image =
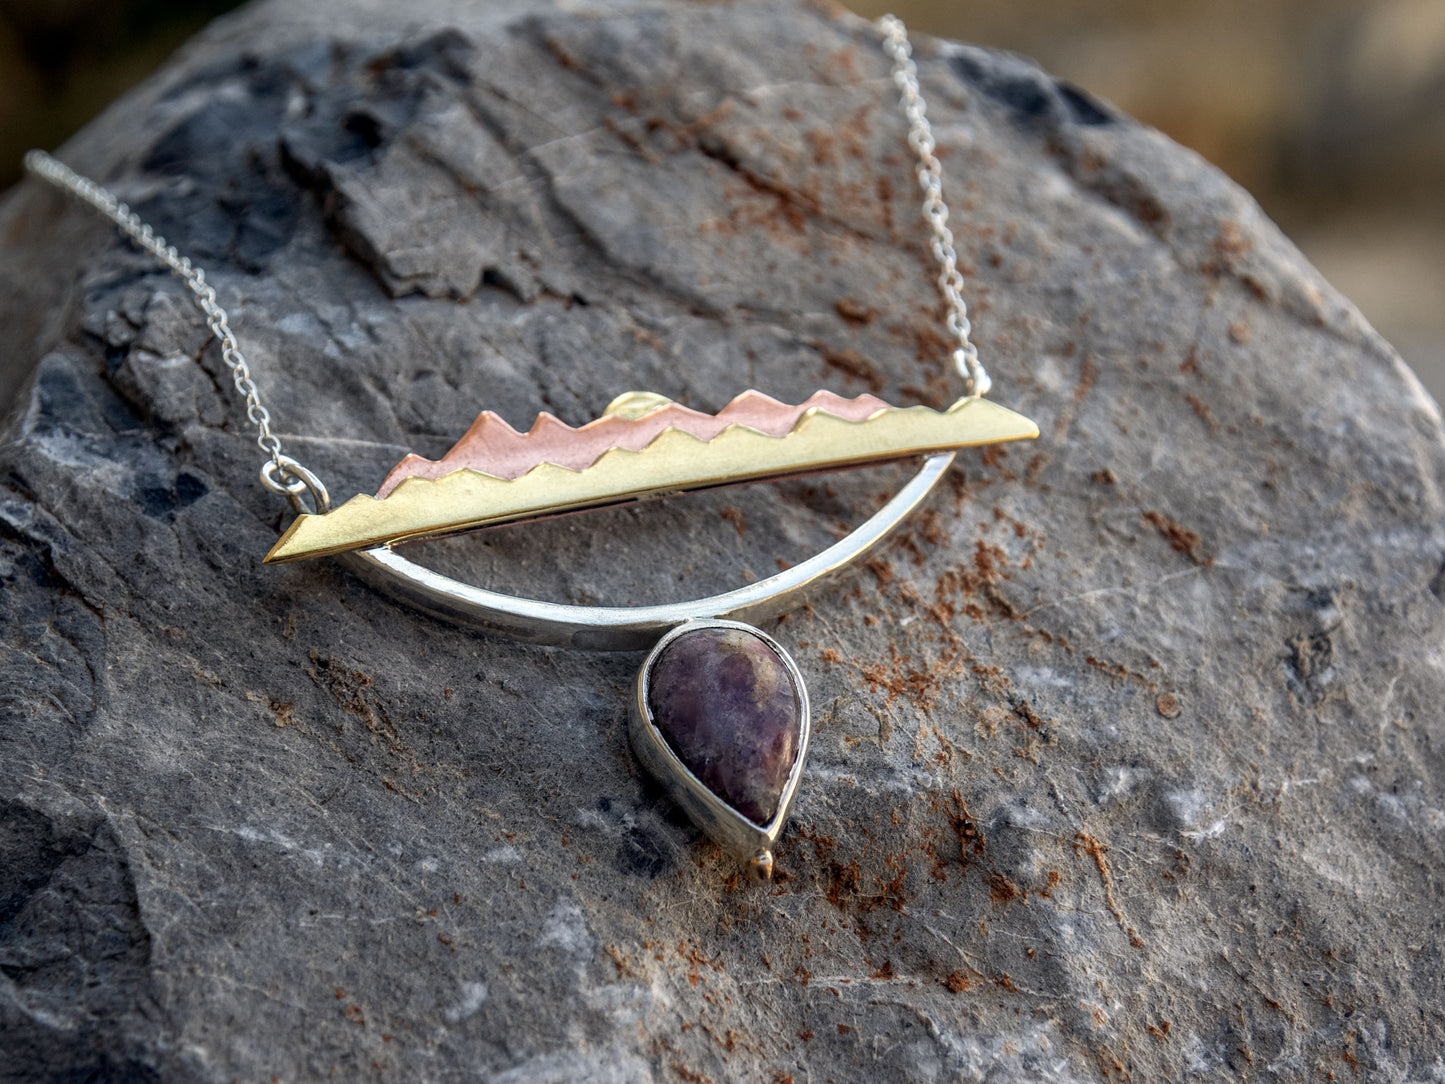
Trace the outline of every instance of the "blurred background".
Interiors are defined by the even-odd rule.
[[[1200,152],[1250,190],[1332,282],[1356,303],[1416,369],[1437,400],[1445,400],[1445,105],[1445,0],[852,0],[850,6],[870,18],[891,9],[920,31],[1018,51]],[[18,180],[20,156],[28,146],[53,147],[164,60],[168,53],[212,18],[236,5],[234,0],[0,0],[0,188]]]

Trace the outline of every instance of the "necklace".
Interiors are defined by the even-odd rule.
[[[205,317],[265,455],[259,480],[289,501],[298,515],[265,557],[267,564],[329,555],[397,599],[440,618],[528,642],[601,650],[648,650],[630,697],[630,738],[638,758],[703,831],[733,852],[759,880],[772,876],[773,850],[801,781],[811,733],[807,690],[800,670],[783,645],[753,624],[786,609],[805,589],[866,553],[925,499],[964,447],[1037,437],[1033,422],[984,398],[991,383],[974,346],[936,150],[905,26],[889,15],[877,23],[905,115],[949,333],[964,395],[945,410],[894,406],[869,394],[850,399],[823,390],[794,405],[746,390],[716,414],[701,413],[652,392],[624,392],[595,420],[574,429],[544,412],[525,434],[485,410],[450,451],[436,461],[409,454],[387,474],[375,496],[357,495],[335,507],[317,474],[284,452],[228,318],[205,274],[113,194],[40,150],[26,154],[27,170],[88,204],[184,282]],[[404,544],[499,525],[721,486],[768,480],[921,456],[919,470],[871,517],[823,551],[770,577],[703,599],[649,606],[607,607],[560,604],[503,594],[445,576],[403,555]]]

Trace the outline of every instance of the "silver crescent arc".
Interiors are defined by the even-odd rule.
[[[928,455],[917,473],[879,510],[843,538],[808,559],[774,575],[736,589],[690,601],[641,606],[601,607],[556,603],[490,591],[427,569],[385,545],[336,555],[338,561],[369,584],[432,616],[530,643],[594,650],[644,650],[673,628],[693,619],[722,618],[754,623],[780,613],[821,580],[859,558],[895,528],[928,496],[953,463],[955,452]]]

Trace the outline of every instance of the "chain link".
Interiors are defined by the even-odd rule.
[[[986,395],[992,383],[971,340],[972,328],[963,294],[964,281],[959,269],[953,234],[948,225],[949,211],[942,194],[942,165],[936,154],[936,143],[926,113],[926,104],[922,96],[907,30],[903,22],[894,16],[885,14],[876,24],[883,36],[883,49],[892,62],[892,79],[899,92],[901,107],[909,125],[908,142],[917,157],[916,175],[923,194],[922,214],[932,233],[931,251],[940,269],[936,282],[948,308],[946,327],[959,344],[953,353],[953,362],[970,395]]]
[[[205,273],[158,234],[112,192],[81,175],[43,151],[31,150],[25,155],[24,166],[32,174],[83,201],[111,221],[126,236],[178,277],[187,286],[220,348],[222,359],[232,375],[234,387],[245,403],[246,416],[257,431],[257,444],[266,456],[260,478],[267,488],[286,496],[299,508],[302,495],[309,495],[320,512],[330,503],[324,486],[313,472],[283,453],[281,441],[272,431],[270,413],[262,402],[250,369],[213,287],[206,280]]]

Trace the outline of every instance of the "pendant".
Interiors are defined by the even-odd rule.
[[[958,448],[1037,437],[1034,422],[978,396],[964,397],[942,412],[921,406],[897,408],[869,394],[850,399],[822,390],[796,406],[747,390],[713,416],[652,393],[630,392],[616,398],[599,419],[573,429],[546,412],[523,434],[485,410],[452,449],[436,462],[410,454],[391,470],[375,496],[356,495],[335,509],[298,515],[265,558],[267,564],[334,555],[369,581],[427,613],[524,641],[620,651],[652,647],[636,679],[629,732],[638,759],[709,837],[732,851],[759,880],[772,876],[773,852],[802,777],[810,734],[808,695],[798,667],[779,643],[749,623],[777,612],[797,593],[866,552],[912,510],[942,478]],[[443,576],[395,552],[403,543],[695,490],[856,467],[915,456],[926,457],[919,471],[883,508],[827,550],[761,581],[709,598],[659,606],[595,607],[563,605],[505,595]]]
[[[630,718],[630,737],[638,759],[709,837],[731,850],[757,881],[772,878],[773,846],[782,830],[802,773],[810,737],[809,703],[806,688],[795,663],[777,641],[744,623],[714,619],[688,622],[664,636],[649,654],[637,676]]]

